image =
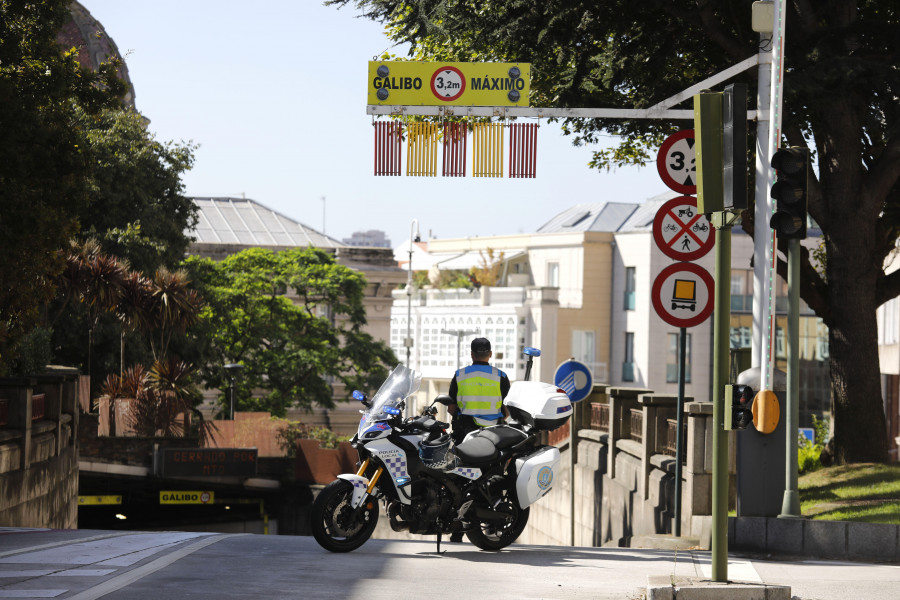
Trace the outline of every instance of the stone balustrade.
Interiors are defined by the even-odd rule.
[[[77,433],[80,391],[83,386],[77,370],[52,366],[43,374],[21,378],[0,378],[0,404],[5,405],[5,418],[0,424],[0,504],[0,526],[77,528],[77,496],[78,492]]]

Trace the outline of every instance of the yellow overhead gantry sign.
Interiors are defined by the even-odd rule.
[[[469,106],[529,106],[530,79],[531,65],[527,63],[485,63],[381,61],[370,61],[368,69],[368,105]]]

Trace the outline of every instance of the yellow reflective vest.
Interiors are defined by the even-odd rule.
[[[474,364],[456,371],[457,391],[457,404],[461,414],[471,416],[478,425],[483,427],[495,425],[499,419],[503,417],[502,408],[501,379],[505,374],[497,368],[487,365]]]

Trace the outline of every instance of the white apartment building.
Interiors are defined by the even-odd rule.
[[[401,361],[406,362],[405,338],[411,337],[410,366],[423,372],[423,396],[429,398],[446,391],[455,368],[469,364],[469,342],[480,335],[492,340],[495,364],[514,380],[524,376],[523,346],[534,346],[543,350],[533,373],[542,380],[551,381],[558,365],[572,357],[590,366],[597,382],[674,394],[678,391],[678,328],[669,325],[656,313],[651,300],[652,283],[663,269],[675,262],[656,247],[652,233],[653,219],[662,204],[679,194],[667,193],[642,203],[582,203],[561,212],[532,234],[439,240],[414,245],[412,271],[464,270],[483,264],[489,248],[501,261],[498,285],[480,289],[418,288],[408,297],[403,289],[395,290],[391,319],[390,344]],[[827,330],[804,305],[801,320],[801,364],[806,402],[801,417],[828,410]],[[732,231],[731,322],[731,347],[736,350],[751,347],[753,241],[737,227]],[[687,330],[685,395],[701,402],[711,398],[712,352],[712,317]],[[785,361],[786,285],[777,279],[776,354],[781,369]],[[715,257],[713,250],[695,262],[713,274]],[[406,245],[395,252],[402,269],[410,268]]]

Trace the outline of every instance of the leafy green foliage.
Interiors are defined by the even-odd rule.
[[[99,238],[103,250],[128,261],[130,267],[146,275],[152,275],[160,266],[172,269],[180,263],[190,242],[188,233],[196,224],[198,210],[191,200],[183,195],[182,174],[192,168],[194,144],[161,143],[147,130],[142,115],[130,110],[104,110],[94,115],[78,108],[76,118],[87,139],[88,150],[94,162],[90,203],[77,214],[82,226],[80,238]]]
[[[814,471],[823,467],[820,457],[827,441],[829,433],[829,420],[826,418],[819,419],[814,413],[812,417],[814,429],[814,442],[802,435],[798,433],[798,472],[802,474]]]
[[[127,423],[139,437],[183,437],[185,433],[183,420],[192,413],[197,414],[201,435],[208,435],[209,429],[204,423],[201,412],[193,410],[202,400],[202,396],[193,381],[195,370],[192,366],[178,359],[156,361],[148,371],[143,365],[136,365],[125,370],[121,376],[113,374],[107,377],[102,387],[102,393],[110,400],[110,431],[114,432],[114,406],[118,399],[132,399]]]
[[[313,439],[320,441],[320,447],[328,449],[334,449],[338,447],[341,441],[349,441],[349,436],[342,436],[325,427],[310,426],[300,422],[273,417],[273,420],[280,424],[276,434],[279,447],[285,452],[285,456],[292,458],[297,456],[297,442],[301,439]]]
[[[96,74],[80,68],[75,52],[62,52],[56,41],[56,33],[68,18],[69,0],[37,0],[33,2],[0,2],[0,107],[0,213],[0,243],[5,251],[0,266],[0,375],[7,369],[14,343],[42,320],[41,308],[53,297],[53,278],[62,268],[61,258],[57,253],[76,229],[75,213],[88,205],[91,163],[83,133],[77,125],[74,106],[79,103],[89,113],[117,103],[124,86],[115,78],[113,65],[106,65]]]
[[[376,388],[387,374],[387,366],[397,362],[391,350],[362,329],[366,323],[363,302],[365,280],[362,275],[335,262],[331,255],[319,249],[291,249],[276,253],[262,248],[252,248],[230,256],[219,263],[191,256],[185,263],[206,303],[196,335],[201,347],[194,349],[203,357],[203,377],[209,386],[227,390],[230,382],[223,365],[240,362],[245,368],[236,379],[236,410],[263,410],[283,417],[288,406],[333,406],[332,385],[343,384],[347,390]],[[227,398],[224,392],[220,399],[224,407]]]

